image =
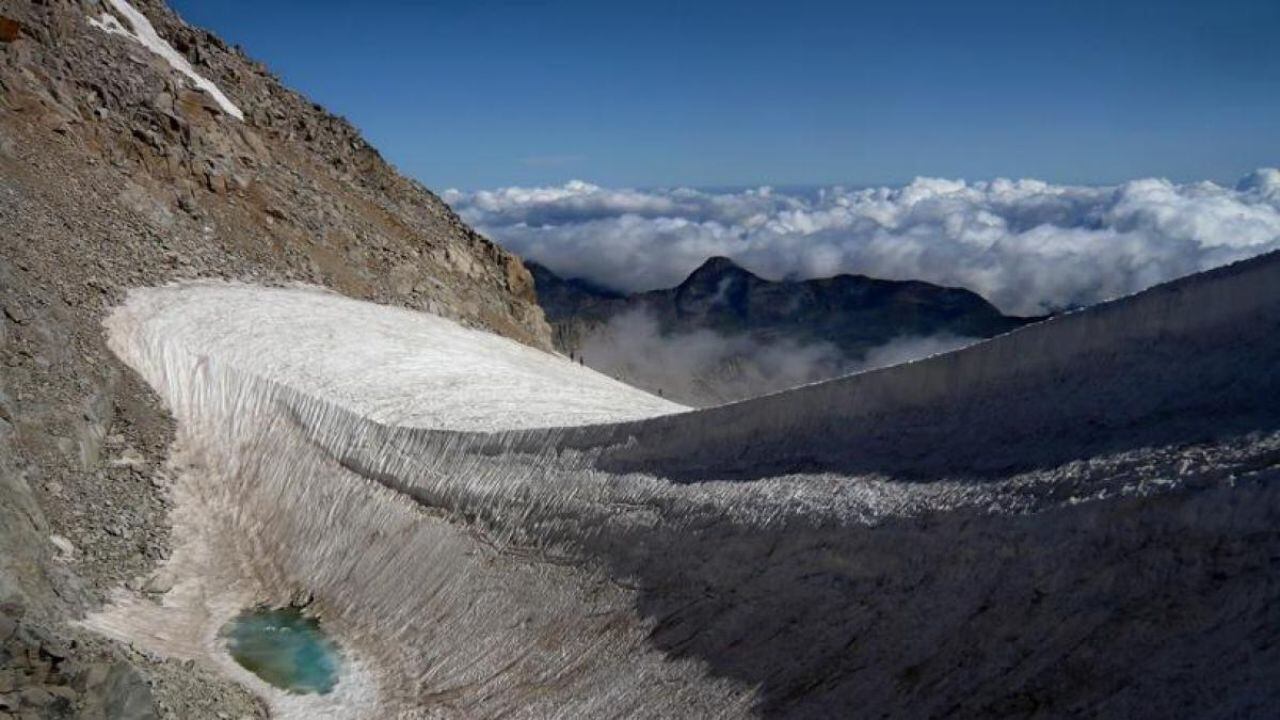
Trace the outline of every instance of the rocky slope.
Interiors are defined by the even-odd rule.
[[[800,281],[768,281],[725,258],[713,256],[677,287],[626,296],[578,279],[563,279],[544,266],[528,263],[557,344],[564,352],[582,356],[587,365],[653,392],[661,392],[677,400],[696,405],[718,404],[825,379],[868,367],[940,351],[1016,329],[1031,319],[1006,316],[974,292],[915,281],[892,281],[852,275]]]
[[[163,461],[174,434],[171,420],[152,394],[105,349],[100,320],[128,288],[192,277],[227,277],[272,284],[300,281],[328,287],[350,296],[429,311],[546,349],[552,344],[530,278],[520,261],[465,226],[439,198],[391,168],[350,124],[283,86],[268,70],[207,32],[188,26],[161,2],[0,1],[0,423],[0,717],[236,717],[262,712],[254,699],[203,670],[167,663],[78,630],[70,623],[126,584],[157,596],[167,589],[148,574],[168,553],[168,486],[174,470]],[[178,60],[217,88],[243,119],[180,70]],[[163,57],[144,43],[148,24],[179,59]]]

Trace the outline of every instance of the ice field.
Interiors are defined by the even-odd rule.
[[[1280,507],[1280,256],[1268,255],[1063,316],[945,355],[697,412],[638,391],[565,359],[436,317],[360,302],[320,290],[201,282],[135,290],[106,322],[112,348],[158,392],[178,419],[173,556],[159,572],[174,586],[158,603],[126,590],[86,624],[155,653],[218,667],[265,696],[281,717],[774,717],[979,715],[1077,711],[1102,716],[1188,717],[1250,712],[1280,699],[1279,607]],[[331,694],[288,695],[231,662],[218,630],[247,607],[288,604],[301,596],[344,650],[342,673]]]

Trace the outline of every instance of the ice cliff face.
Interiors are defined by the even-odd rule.
[[[112,347],[157,390],[178,419],[175,554],[159,572],[168,591],[157,604],[127,591],[88,624],[103,633],[232,674],[264,695],[284,717],[883,716],[1251,716],[1280,700],[1276,557],[1280,557],[1280,409],[1280,256],[1272,255],[1192,277],[1121,300],[1030,326],[954,353],[709,410],[686,411],[562,360],[441,320],[309,290],[198,283],[134,291],[108,322]],[[334,695],[309,699],[275,693],[230,664],[214,633],[223,621],[249,603],[286,601],[307,594],[352,658]]]

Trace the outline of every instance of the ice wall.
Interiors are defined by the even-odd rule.
[[[159,607],[127,593],[90,624],[158,652],[213,663],[234,674],[214,635],[220,624],[244,605],[308,593],[354,661],[334,697],[309,700],[279,695],[239,673],[285,716],[308,717],[680,717],[1031,714],[1036,711],[1187,717],[1247,712],[1275,701],[1280,627],[1270,558],[1279,556],[1278,518],[1280,257],[1270,255],[1015,332],[953,354],[714,409],[689,413],[559,359],[439,320],[312,291],[203,283],[136,291],[108,322],[112,347],[161,393],[180,421],[177,550],[166,569],[175,584]]]

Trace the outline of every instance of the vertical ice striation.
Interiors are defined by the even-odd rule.
[[[951,354],[713,409],[690,412],[558,358],[436,318],[313,291],[203,282],[134,291],[107,321],[112,347],[160,393],[179,421],[174,555],[163,570],[175,583],[158,606],[126,592],[88,624],[159,653],[215,664],[268,697],[283,717],[705,717],[850,715],[1002,714],[1018,696],[1048,706],[1122,715],[1137,708],[1169,718],[1248,709],[1280,692],[1269,680],[1280,667],[1279,629],[1260,615],[1280,594],[1263,569],[1280,550],[1276,457],[1280,457],[1280,256],[1265,256],[1027,328]],[[245,606],[282,603],[305,593],[350,657],[332,695],[296,697],[274,691],[229,661],[216,632]],[[1249,662],[1222,663],[1226,649]]]

